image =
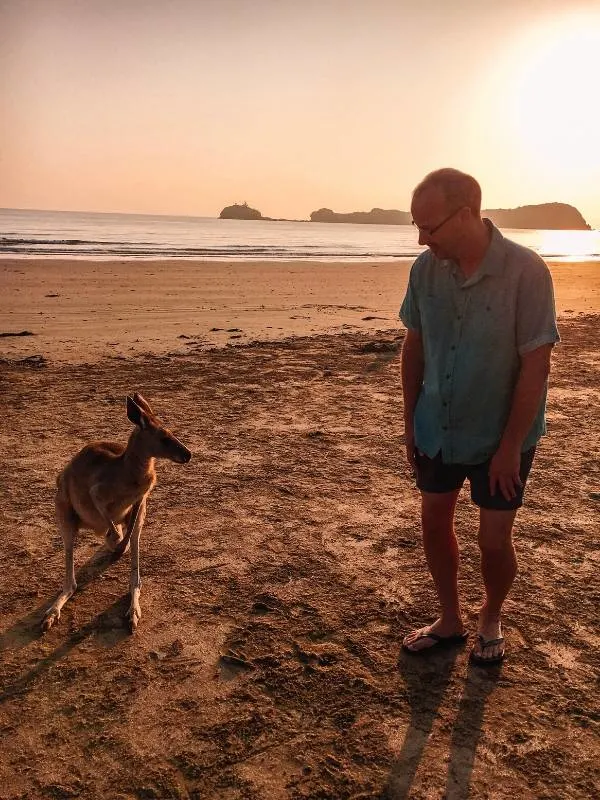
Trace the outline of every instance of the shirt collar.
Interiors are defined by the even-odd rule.
[[[475,273],[463,283],[463,287],[467,287],[476,283],[486,275],[495,276],[502,274],[505,264],[505,251],[504,238],[502,234],[490,219],[484,218],[484,223],[491,232],[491,239],[483,259]]]

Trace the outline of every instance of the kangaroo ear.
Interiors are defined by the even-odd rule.
[[[143,429],[146,427],[147,423],[145,412],[136,402],[131,396],[127,396],[127,414],[129,421]]]
[[[133,396],[133,399],[138,406],[143,410],[150,414],[154,414],[150,406],[140,393],[136,392]]]

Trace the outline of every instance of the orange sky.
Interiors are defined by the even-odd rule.
[[[368,0],[172,0],[165,2],[122,0],[0,0],[0,207],[217,215],[224,205],[245,200],[267,215],[304,218],[321,205],[342,211],[380,207],[408,209],[411,188],[429,169],[450,165],[472,172],[482,182],[485,207],[506,207],[555,200],[575,204],[593,226],[600,227],[600,113],[597,101],[600,71],[600,0],[489,0]]]

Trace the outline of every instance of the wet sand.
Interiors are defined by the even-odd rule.
[[[401,326],[396,317],[407,282],[411,260],[380,263],[252,262],[243,263],[182,261],[150,262],[100,262],[49,260],[6,260],[0,261],[0,333],[31,331],[33,337],[0,337],[0,357],[29,356],[35,354],[72,363],[91,362],[108,355],[127,356],[143,354],[185,353],[199,348],[346,331],[370,331]],[[600,312],[600,263],[551,263],[558,313],[566,315]]]

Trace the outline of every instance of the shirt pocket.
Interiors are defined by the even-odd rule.
[[[516,344],[516,338],[514,308],[502,298],[491,298],[472,308],[471,313],[472,333],[477,336],[481,342],[500,347],[507,344]]]
[[[421,304],[421,315],[423,330],[425,334],[436,336],[444,333],[453,316],[453,306],[450,298],[446,298],[436,295],[428,295],[423,296]]]

